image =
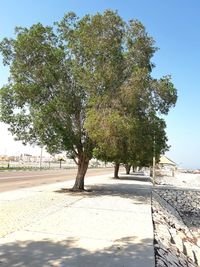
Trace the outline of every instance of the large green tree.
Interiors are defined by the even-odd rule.
[[[114,176],[118,178],[119,163],[133,163],[138,165],[149,166],[152,162],[153,154],[159,159],[161,153],[163,153],[168,149],[167,140],[165,129],[166,125],[163,119],[159,118],[160,115],[167,115],[171,107],[175,105],[177,98],[177,92],[172,82],[170,76],[165,76],[160,79],[155,79],[150,75],[154,66],[151,62],[151,58],[156,50],[153,39],[148,36],[143,25],[137,21],[132,21],[129,26],[129,30],[124,34],[127,42],[127,49],[123,50],[124,64],[124,76],[122,76],[121,83],[113,96],[108,91],[106,99],[105,94],[101,100],[94,101],[92,107],[88,112],[85,124],[91,138],[96,144],[95,150],[98,158],[103,160],[115,162],[115,169]]]
[[[10,70],[9,83],[0,89],[1,99],[1,120],[10,125],[9,129],[17,138],[25,143],[35,143],[45,146],[50,153],[65,151],[78,163],[78,171],[73,190],[84,190],[84,179],[89,163],[94,151],[104,144],[92,135],[90,129],[97,131],[93,113],[102,112],[102,118],[106,118],[105,123],[101,123],[106,135],[108,130],[111,138],[114,131],[110,131],[114,123],[117,133],[126,138],[126,134],[130,134],[130,124],[133,120],[136,109],[134,106],[142,106],[141,110],[136,112],[148,112],[148,103],[150,99],[152,107],[166,113],[171,105],[175,102],[175,91],[173,86],[165,86],[169,78],[164,78],[160,81],[151,79],[149,75],[153,66],[150,60],[156,50],[153,39],[148,36],[143,25],[138,21],[131,21],[126,24],[116,12],[108,10],[101,14],[87,15],[80,19],[73,13],[67,13],[60,22],[55,23],[53,27],[44,26],[39,23],[27,28],[17,27],[16,32],[16,37],[12,39],[4,38],[0,44],[0,49],[3,56],[4,64],[9,66]],[[137,86],[132,86],[133,82],[137,83],[138,77],[143,77],[144,89],[137,92]],[[141,92],[143,96],[143,102],[139,101]],[[114,152],[114,142],[109,149]],[[109,155],[110,151],[104,149],[104,153]],[[120,142],[122,149],[127,149]]]
[[[60,34],[55,33],[53,28],[44,26],[40,24],[35,24],[30,29],[24,28],[16,28],[16,39],[4,39],[1,43],[1,50],[4,57],[4,63],[10,65],[10,74],[9,83],[1,89],[1,120],[9,124],[10,126],[9,130],[20,140],[27,143],[44,145],[50,153],[57,153],[63,151],[67,151],[68,155],[74,159],[78,166],[78,170],[74,190],[84,189],[84,177],[87,170],[88,164],[92,156],[93,145],[84,128],[85,112],[88,99],[87,92],[80,83],[76,80],[73,67],[73,56],[69,51],[67,44],[63,40]]]

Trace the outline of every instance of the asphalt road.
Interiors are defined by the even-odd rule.
[[[77,169],[61,169],[63,170],[58,170],[26,171],[8,171],[0,172],[0,192],[10,191],[16,189],[32,187],[41,185],[54,183],[58,182],[62,182],[67,180],[71,180],[75,179],[77,171]],[[113,168],[99,168],[95,169],[88,169],[86,176],[86,178],[91,176],[100,175],[113,172]]]

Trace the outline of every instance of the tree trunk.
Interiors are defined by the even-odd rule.
[[[150,167],[150,177],[153,177],[153,169],[154,168]]]
[[[131,166],[132,165],[126,164],[125,163],[126,174],[130,174]]]
[[[136,168],[138,167],[132,166],[132,171],[135,172],[136,172]]]
[[[120,165],[119,163],[115,163],[114,170],[114,178],[118,179],[119,178],[118,174]]]
[[[72,189],[74,191],[83,191],[84,189],[84,181],[85,175],[87,171],[89,163],[89,159],[88,159],[83,156],[81,156],[78,160],[78,168],[77,177],[76,175],[75,183]]]

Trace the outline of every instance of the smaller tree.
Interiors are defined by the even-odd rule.
[[[131,164],[130,163],[126,163],[124,166],[126,171],[126,174],[130,174],[131,168]]]

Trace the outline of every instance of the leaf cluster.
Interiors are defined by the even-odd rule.
[[[156,137],[157,155],[167,148],[166,142],[165,123],[159,118],[157,114],[167,114],[170,108],[176,104],[177,94],[169,75],[158,79],[151,78],[151,72],[154,66],[151,60],[157,49],[153,38],[149,36],[141,22],[134,20],[127,22],[123,21],[116,11],[106,10],[103,14],[87,15],[80,19],[72,12],[65,15],[61,21],[55,23],[53,27],[45,26],[39,23],[27,28],[16,27],[16,37],[12,39],[4,38],[0,44],[0,50],[3,56],[3,62],[10,67],[10,75],[8,83],[0,90],[1,100],[1,120],[10,125],[10,130],[16,137],[26,143],[35,143],[45,146],[49,152],[54,153],[65,151],[74,159],[83,155],[89,159],[94,155],[107,161],[126,162],[132,159],[139,161],[147,161],[152,150],[152,136]]]

